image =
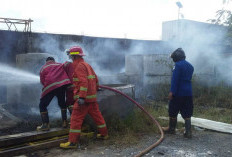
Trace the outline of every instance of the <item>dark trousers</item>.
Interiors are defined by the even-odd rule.
[[[190,118],[192,116],[193,112],[193,103],[192,96],[181,96],[177,97],[173,97],[173,98],[174,99],[170,100],[169,105],[169,117],[177,117],[178,113],[180,112],[181,116],[185,119],[186,118]]]
[[[56,89],[55,89],[40,99],[40,105],[39,103],[40,112],[47,112],[47,108],[54,96],[56,96],[58,100],[58,104],[61,109],[65,109],[67,108],[65,104],[65,94],[66,86],[61,86],[63,87],[60,87]]]

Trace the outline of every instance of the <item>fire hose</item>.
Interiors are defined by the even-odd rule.
[[[118,90],[111,88],[107,86],[99,85],[100,89],[101,88],[107,89],[120,94],[121,95],[125,97],[135,104],[136,104],[137,108],[138,107],[151,119],[153,123],[157,125],[160,131],[161,135],[160,139],[156,142],[145,149],[138,154],[134,156],[136,157],[140,157],[147,153],[154,148],[160,144],[164,138],[164,133],[161,126],[160,125],[156,119],[150,114],[139,104],[134,100],[125,94]]]

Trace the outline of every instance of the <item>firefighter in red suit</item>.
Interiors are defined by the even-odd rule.
[[[63,67],[63,64],[55,62],[55,59],[52,57],[48,57],[46,60],[46,64],[41,68],[40,73],[40,79],[41,83],[43,86],[42,93],[39,106],[42,120],[42,125],[37,127],[38,132],[39,131],[46,131],[50,129],[49,124],[49,119],[47,107],[55,95],[58,99],[58,104],[61,109],[62,120],[63,122],[63,127],[67,127],[67,108],[65,105],[65,94],[66,86],[70,84],[71,84],[71,82]]]
[[[97,96],[96,96],[98,88],[98,80],[97,76],[91,66],[87,63],[86,63],[82,57],[84,54],[80,46],[75,46],[69,49],[69,53],[73,61],[74,73],[73,78],[74,86],[75,84],[74,91],[74,95],[75,103],[73,109],[73,111],[71,117],[71,123],[68,142],[59,144],[61,148],[77,148],[77,145],[80,137],[82,124],[85,117],[88,114],[92,117],[95,122],[97,126],[98,130],[97,138],[102,139],[108,139],[108,133],[104,118],[103,117],[99,109],[99,106],[97,102]]]
[[[75,102],[73,97],[74,97],[73,93],[75,85],[73,83],[73,75],[74,71],[73,64],[72,62],[66,61],[64,64],[64,68],[72,84],[69,85],[66,90],[66,98],[65,105],[67,106],[70,113],[71,116],[73,106]],[[69,50],[64,51],[68,54],[66,55],[69,55]]]

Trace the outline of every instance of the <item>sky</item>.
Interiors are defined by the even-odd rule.
[[[71,34],[104,37],[127,38],[131,39],[160,40],[162,37],[162,21],[178,20],[178,8],[176,4],[177,0],[1,0],[0,7],[0,17],[7,18],[32,19],[32,32],[39,32],[56,33],[67,34]],[[180,13],[184,15],[184,19],[193,20],[203,22],[207,22],[207,20],[215,18],[216,11],[223,7],[223,0],[180,0],[183,6],[180,10]],[[4,23],[0,23],[0,29],[6,29],[6,25]]]

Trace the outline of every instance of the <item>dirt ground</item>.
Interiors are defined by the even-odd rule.
[[[165,139],[159,146],[155,148],[144,156],[149,157],[163,156],[164,157],[225,157],[232,157],[232,135],[228,134],[220,133],[207,130],[193,130],[193,139],[187,139],[183,138],[182,132],[179,132],[175,135],[165,135]],[[23,156],[38,157],[55,157],[53,156],[60,157],[70,157],[74,156],[83,157],[118,157],[116,156],[124,157],[128,157],[133,156],[137,154],[142,150],[146,148],[155,142],[159,137],[159,135],[147,135],[142,137],[139,143],[128,146],[121,146],[115,145],[113,141],[108,142],[104,141],[94,141],[90,143],[87,147],[82,146],[82,149],[72,150],[65,150],[58,148],[56,148],[35,152],[32,154],[25,155]]]
[[[197,128],[193,128],[193,139],[187,139],[183,138],[183,133],[179,130],[176,135],[165,135],[165,138],[163,142],[144,156],[149,157],[163,156],[164,157],[232,157],[232,134],[228,134],[210,131]],[[19,157],[77,157],[75,156],[82,157],[130,157],[134,156],[144,149],[148,147],[158,140],[160,134],[155,134],[151,135],[141,135],[139,142],[134,144],[128,145],[117,144],[121,142],[116,142],[114,137],[112,137],[106,141],[100,141],[92,140],[88,142],[88,146],[82,145],[80,149],[70,150],[65,150],[58,148],[56,148],[38,151],[30,154],[22,155]],[[20,123],[14,127],[18,129],[8,129],[0,130],[0,135],[13,134],[20,132],[30,131],[35,130],[36,126],[41,123],[39,115],[33,118],[33,123]],[[0,120],[3,120],[4,116],[0,114]],[[6,125],[10,125],[9,120],[8,119]]]

